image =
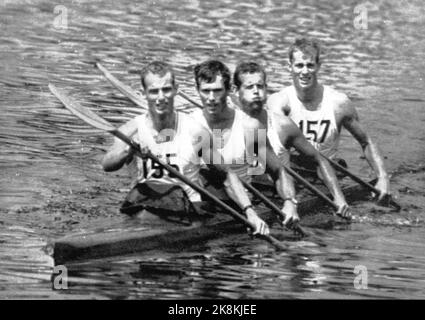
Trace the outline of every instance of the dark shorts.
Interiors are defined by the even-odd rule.
[[[195,209],[184,190],[178,185],[167,184],[152,182],[145,182],[138,184],[130,191],[121,207],[120,211],[126,214],[133,215],[145,209],[155,214],[180,216],[196,214]]]
[[[221,200],[226,202],[231,201],[227,194],[224,188],[223,183],[226,179],[226,175],[213,168],[207,167],[202,167],[200,170],[200,176],[201,182],[205,189]],[[202,200],[206,201],[210,200],[203,196],[202,195]]]
[[[147,210],[152,213],[160,215],[164,217],[168,216],[185,217],[191,218],[203,216],[207,217],[210,212],[214,212],[220,209],[209,198],[202,196],[202,202],[198,203],[192,203],[184,190],[178,185],[158,183],[150,180],[149,182],[139,183],[129,192],[120,209],[121,212],[129,215],[133,215],[143,210]],[[205,168],[201,168],[200,173],[200,177],[205,189],[221,200],[235,209],[241,210],[228,196],[223,187],[223,182],[227,175],[214,169]]]

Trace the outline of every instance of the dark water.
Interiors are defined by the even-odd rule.
[[[424,100],[425,41],[423,36],[425,9],[422,1],[381,1],[368,6],[367,29],[358,29],[359,1],[294,1],[260,0],[243,3],[235,1],[118,1],[71,1],[61,8],[62,2],[33,0],[8,1],[0,0],[0,139],[1,143],[0,164],[0,298],[364,298],[425,298],[424,173],[425,163]],[[321,72],[323,81],[347,93],[357,102],[361,120],[384,154],[388,171],[396,174],[392,181],[392,189],[405,209],[396,214],[370,203],[359,203],[352,206],[358,221],[343,230],[312,229],[315,238],[320,238],[320,246],[279,253],[259,240],[249,241],[245,234],[197,245],[183,252],[173,252],[172,248],[142,255],[88,263],[69,267],[69,290],[52,290],[51,279],[53,260],[43,248],[49,241],[74,231],[84,231],[100,226],[126,224],[116,210],[128,190],[129,178],[126,170],[108,175],[101,170],[99,160],[112,138],[89,127],[67,112],[48,91],[47,84],[51,82],[64,89],[73,97],[117,125],[140,111],[114,90],[92,65],[98,59],[117,76],[135,89],[139,86],[137,72],[143,64],[157,58],[170,62],[175,68],[181,89],[196,99],[192,70],[194,64],[210,57],[223,58],[232,69],[240,59],[255,58],[267,67],[271,90],[291,83],[284,65],[289,44],[298,36],[315,36],[324,43],[324,61]],[[368,165],[360,156],[360,148],[348,134],[343,133],[342,153],[354,170],[367,179],[371,174]],[[368,272],[368,289],[355,289],[355,266],[365,266]],[[67,28],[58,20],[61,12],[67,14]],[[178,106],[188,107],[178,99]]]

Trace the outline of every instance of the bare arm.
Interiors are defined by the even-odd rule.
[[[318,174],[332,194],[335,203],[339,208],[337,213],[343,216],[350,216],[349,208],[339,184],[334,170],[329,162],[323,157],[320,154],[305,137],[293,121],[287,117],[273,114],[273,124],[277,131],[281,142],[287,148],[293,147],[303,156],[309,159],[317,165]]]
[[[361,125],[358,115],[354,106],[349,100],[341,106],[342,107],[338,111],[342,113],[342,126],[348,130],[359,143],[361,146],[365,157],[369,164],[377,175],[378,179],[376,187],[380,192],[379,199],[382,199],[385,195],[390,193],[390,189],[389,178],[385,169],[383,158],[378,148],[367,133],[365,131]]]
[[[133,156],[133,152],[129,146],[121,140],[117,138],[114,138],[114,142],[113,144],[103,158],[102,162],[102,166],[104,170],[108,172],[113,171],[119,170],[125,163],[131,161]],[[133,137],[137,131],[137,125],[134,119],[128,122],[119,128],[121,132],[130,137]]]
[[[284,115],[288,116],[290,112],[289,100],[285,91],[286,90],[282,90],[269,96],[267,103],[268,109],[272,112],[276,113],[277,114]]]
[[[242,183],[236,173],[231,170],[228,166],[223,164],[223,160],[221,154],[212,146],[209,133],[207,129],[200,126],[195,125],[194,132],[196,131],[195,145],[195,149],[202,150],[202,156],[205,163],[210,167],[212,166],[218,180],[221,180],[227,195],[243,210],[246,215],[248,220],[256,227],[252,230],[253,234],[269,234],[269,229],[267,225],[257,214],[253,208],[248,195]]]
[[[287,172],[281,164],[279,159],[276,155],[267,141],[267,144],[265,152],[266,154],[266,170],[270,175],[273,179],[275,183],[276,190],[279,195],[284,201],[284,205],[282,211],[286,217],[283,222],[285,225],[293,223],[299,221],[299,217],[297,211],[297,206],[293,199],[295,199],[296,194],[295,189],[294,182],[292,178]],[[259,150],[259,154],[261,154],[262,150]]]
[[[245,139],[247,146],[247,150],[253,150],[257,149],[257,153],[261,163],[266,164],[266,172],[271,176],[274,181],[277,192],[284,201],[284,205],[282,211],[286,216],[284,224],[288,224],[296,222],[299,220],[296,205],[293,201],[296,195],[295,190],[294,183],[292,179],[281,164],[279,159],[272,149],[266,136],[266,128],[257,120],[251,118],[249,121],[245,121]]]
[[[259,145],[259,155],[265,154],[265,159],[262,159],[262,162],[266,163],[266,172],[271,176],[275,183],[276,190],[282,199],[294,198],[296,194],[294,184],[292,179],[284,168],[281,164],[279,159],[274,152],[267,141],[267,145],[263,147]]]

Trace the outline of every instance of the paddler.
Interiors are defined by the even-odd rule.
[[[231,86],[231,75],[229,69],[221,61],[213,60],[208,60],[196,66],[194,70],[196,85],[204,110],[193,113],[197,120],[210,130],[214,137],[214,141],[220,141],[218,148],[226,164],[230,165],[240,178],[250,182],[252,175],[264,173],[256,167],[254,163],[258,160],[265,165],[266,170],[274,180],[277,191],[284,201],[282,211],[285,216],[283,223],[288,226],[300,220],[297,211],[297,201],[295,197],[295,189],[292,180],[282,166],[267,141],[266,136],[266,127],[260,123],[257,119],[250,117],[241,111],[228,107],[227,99]]]
[[[344,217],[350,216],[350,212],[349,207],[339,186],[336,175],[331,165],[325,158],[321,157],[319,153],[306,139],[292,120],[285,116],[279,115],[270,116],[270,111],[265,109],[267,97],[267,85],[266,72],[258,63],[251,61],[238,63],[234,73],[233,80],[235,88],[238,94],[239,102],[242,111],[249,116],[256,119],[267,127],[267,136],[275,152],[283,165],[289,166],[289,151],[292,147],[299,153],[301,158],[312,163],[317,170],[319,178],[321,177],[333,196],[333,200],[338,208],[337,213]]]
[[[268,106],[274,114],[287,115],[296,123],[310,143],[323,154],[331,159],[336,159],[338,145],[342,128],[347,129],[360,144],[366,159],[376,174],[378,178],[375,188],[380,192],[378,201],[390,194],[389,177],[385,169],[383,159],[378,148],[361,124],[354,104],[346,95],[326,85],[319,84],[318,75],[322,63],[319,44],[315,41],[302,38],[295,41],[289,49],[289,69],[293,81],[293,85],[285,88],[279,92],[271,95],[268,100]]]
[[[144,94],[148,104],[148,113],[137,116],[118,129],[130,137],[142,147],[148,149],[161,160],[165,161],[195,183],[199,183],[200,152],[204,161],[216,174],[217,180],[225,190],[227,194],[241,209],[245,213],[248,220],[255,227],[252,234],[269,234],[268,225],[257,215],[251,204],[250,200],[239,179],[235,173],[221,162],[221,156],[214,150],[210,141],[210,133],[202,126],[185,114],[175,111],[174,106],[174,98],[177,92],[177,87],[173,71],[170,66],[162,62],[154,61],[141,70],[141,82]],[[105,155],[102,164],[105,171],[114,171],[120,169],[124,164],[136,161],[138,172],[135,186],[130,192],[121,208],[121,212],[130,213],[136,212],[144,208],[165,211],[182,211],[187,212],[199,207],[201,199],[200,194],[174,177],[170,176],[167,171],[147,158],[142,160],[138,157],[133,157],[133,153],[129,146],[115,137],[113,145]],[[219,159],[219,163],[214,164],[212,159]]]

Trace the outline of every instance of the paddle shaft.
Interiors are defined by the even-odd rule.
[[[308,189],[314,193],[331,206],[336,210],[340,209],[338,207],[332,200],[319,190],[303,178],[292,169],[284,165],[284,169],[292,176],[298,181],[302,183]]]
[[[336,169],[350,177],[352,180],[367,188],[378,196],[380,195],[380,191],[373,186],[369,183],[363,180],[349,171],[338,163],[322,154],[320,155],[323,157],[333,165]],[[388,195],[388,199],[390,204],[394,206],[397,210],[401,210],[401,206],[397,203]]]
[[[244,186],[251,192],[261,200],[262,200],[264,204],[268,206],[271,209],[279,216],[284,220],[286,218],[282,211],[271,201],[258,190],[253,186],[249,183],[243,180],[241,180]],[[298,223],[294,226],[295,231],[296,231],[302,235],[303,237],[307,235],[305,232]]]
[[[336,168],[336,169],[345,174],[355,181],[374,192],[374,193],[378,195],[381,193],[375,187],[364,181],[355,175],[353,174],[345,168],[335,161],[334,161],[328,157],[322,154],[320,155],[323,157]]]
[[[135,150],[137,156],[142,158],[147,157],[164,168],[180,180],[188,185],[192,188],[208,198],[230,213],[233,217],[250,228],[254,230],[254,226],[244,217],[235,210],[222,201],[211,193],[194,183],[174,168],[167,164],[162,162],[154,155],[150,151],[145,154],[141,152],[140,146],[139,146],[127,136],[118,130],[110,131],[109,132],[127,144]],[[280,249],[287,249],[280,241],[269,235],[259,235],[259,236],[275,246]]]
[[[189,102],[193,104],[195,106],[201,109],[203,109],[203,107],[197,102],[192,99],[187,95],[183,92],[179,90],[177,93],[179,95]]]

